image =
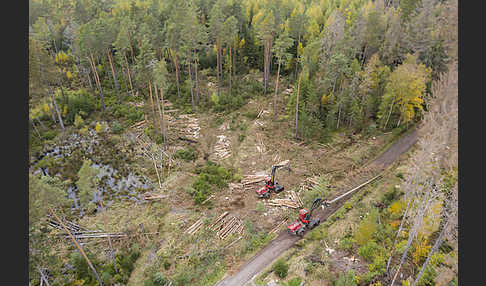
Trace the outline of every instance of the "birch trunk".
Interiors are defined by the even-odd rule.
[[[392,247],[389,258],[388,259],[386,267],[386,271],[388,274],[389,267],[392,257],[394,249],[398,240],[398,238],[403,228],[404,221],[406,220],[406,217],[412,201],[412,196],[409,200],[408,204],[402,219],[398,230],[393,244]]]
[[[434,245],[430,251],[428,256],[422,267],[415,280],[413,284],[413,286],[416,286],[418,283],[422,275],[432,256],[438,249],[442,243],[443,239],[444,236],[448,227],[450,221],[448,219]]]
[[[58,118],[60,125],[63,131],[65,129],[61,115],[59,110],[55,99],[52,91],[50,91],[51,99],[54,105],[56,113],[57,113]]]
[[[429,193],[427,193],[424,199],[417,215],[415,219],[415,221],[410,233],[409,232],[409,237],[404,252],[401,257],[398,269],[392,281],[391,286],[393,286],[398,273],[407,255],[413,240],[418,232],[418,230],[423,220],[423,217],[428,209],[433,198],[432,197],[428,198]]]
[[[118,270],[116,264],[116,259],[114,253],[110,236],[109,231],[107,225],[105,211],[104,213],[103,199],[100,192],[99,191],[98,187],[97,189],[98,199],[99,199],[101,211],[103,219],[105,231],[107,232],[107,238],[110,250],[110,254],[113,261],[114,268],[116,273],[118,273]]]
[[[100,286],[103,286],[102,282],[96,270],[82,248],[69,230],[50,207],[48,205],[49,210],[51,213],[61,225],[68,234],[75,245],[80,252],[90,268],[92,270],[96,277]]]

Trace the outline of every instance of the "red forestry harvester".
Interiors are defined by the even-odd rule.
[[[312,212],[323,203],[326,207],[330,204],[326,201],[324,201],[320,198],[316,198],[313,202],[310,211],[306,208],[299,210],[299,219],[295,222],[287,227],[288,234],[294,234],[299,236],[303,236],[305,229],[312,229],[321,223],[319,218],[312,218]]]
[[[272,166],[272,170],[271,177],[269,176],[268,175],[265,179],[265,186],[261,188],[256,191],[258,198],[269,198],[271,192],[278,193],[284,190],[284,186],[278,185],[278,183],[276,180],[276,176],[275,174],[277,169],[283,167],[289,170],[290,173],[290,167],[286,164],[278,164],[280,165],[276,165]]]

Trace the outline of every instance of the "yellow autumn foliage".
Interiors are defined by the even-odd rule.
[[[44,112],[47,113],[50,111],[50,108],[48,104],[46,103],[44,103],[43,108]]]
[[[412,254],[412,259],[415,264],[418,265],[422,262],[422,260],[426,258],[432,246],[428,244],[428,240],[424,238],[422,239],[421,239],[419,243],[416,245],[415,250]]]
[[[389,206],[388,210],[392,216],[396,216],[400,214],[404,209],[405,205],[405,203],[401,201],[396,201]]]
[[[102,131],[102,126],[98,121],[95,126],[95,129],[97,133],[103,132]]]

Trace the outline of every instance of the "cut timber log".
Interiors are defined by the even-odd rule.
[[[192,234],[197,228],[203,224],[203,222],[202,218],[201,218],[188,228],[184,233],[187,233]]]
[[[194,229],[189,232],[190,235],[192,235],[198,231],[203,225],[203,223],[200,223],[199,225],[194,228]]]
[[[179,136],[178,139],[185,141],[187,141],[193,143],[198,143],[198,141],[191,139]]]
[[[226,239],[229,235],[237,231],[240,226],[242,225],[241,220],[237,219],[236,220],[228,230],[223,234],[221,236],[222,239]]]
[[[236,221],[236,218],[234,217],[232,217],[228,223],[220,230],[217,233],[218,236],[221,237],[221,235],[227,231]]]
[[[166,198],[169,196],[167,195],[157,195],[147,194],[149,195],[145,195],[144,199],[147,200],[157,200],[161,199]]]
[[[139,126],[145,123],[146,121],[147,120],[143,120],[139,122],[138,122],[131,126],[131,128],[134,128]]]
[[[219,222],[227,215],[230,213],[227,211],[226,211],[217,218],[213,221],[209,227],[211,229]]]

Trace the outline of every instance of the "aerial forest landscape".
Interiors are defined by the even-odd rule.
[[[207,286],[458,286],[458,0],[28,0],[28,262],[28,286],[179,286],[184,285]]]

